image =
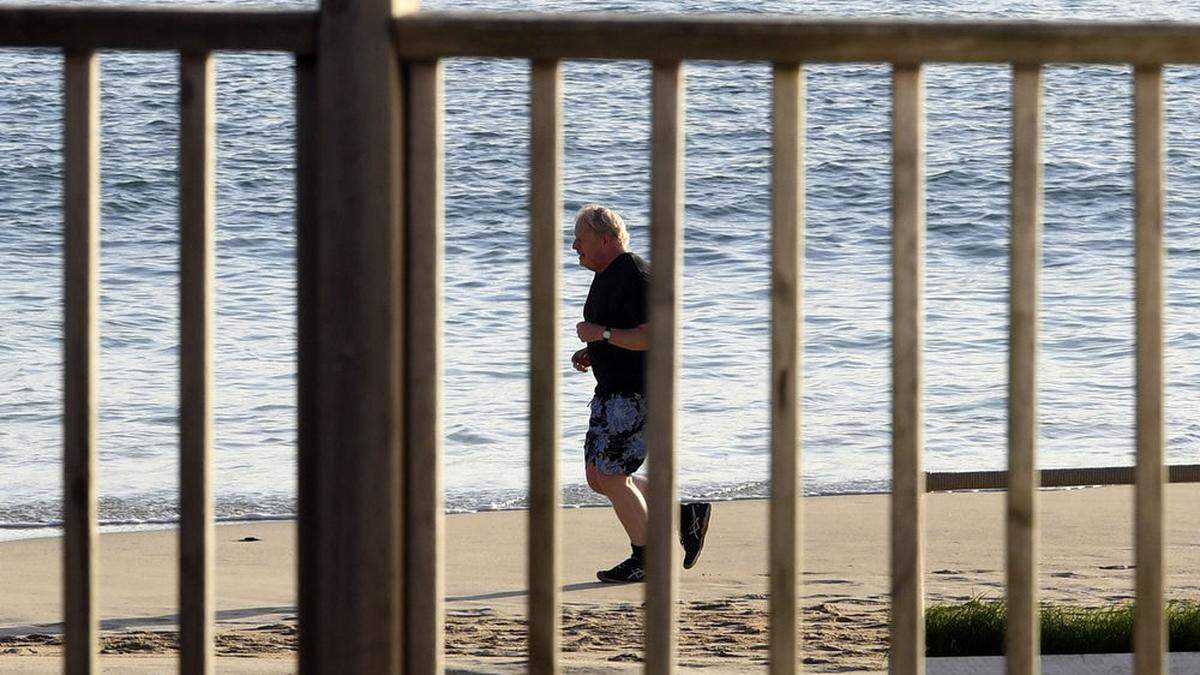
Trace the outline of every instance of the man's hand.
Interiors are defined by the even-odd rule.
[[[574,353],[571,360],[574,368],[578,371],[583,372],[587,372],[591,365],[591,360],[587,348],[585,347]]]
[[[577,335],[582,342],[596,342],[602,340],[604,327],[598,324],[583,321],[578,323],[576,327],[577,331]]]

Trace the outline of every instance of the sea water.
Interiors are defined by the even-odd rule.
[[[521,60],[451,59],[445,66],[444,484],[449,511],[520,507],[527,487],[528,211],[529,67]],[[768,472],[770,65],[762,62],[687,63],[684,258],[678,466],[682,493],[717,498],[765,495]],[[281,54],[222,53],[218,56],[214,490],[220,519],[283,518],[296,512],[296,300],[292,58]],[[102,53],[101,284],[97,485],[102,522],[115,527],[170,523],[177,517],[178,295],[177,141],[178,59],[169,53]],[[805,492],[822,494],[887,490],[889,482],[890,359],[890,70],[885,64],[807,66],[806,243],[804,285],[803,456]],[[1129,67],[1061,65],[1045,69],[1045,224],[1039,369],[1041,467],[1127,465],[1133,462],[1132,75]],[[925,465],[930,471],[1004,468],[1011,72],[1008,67],[932,65],[927,68],[927,198],[925,392]],[[42,532],[59,521],[62,486],[62,58],[54,50],[0,50],[0,539]],[[561,473],[566,504],[595,503],[583,481],[582,444],[593,380],[568,364],[591,274],[570,253],[570,215],[587,201],[611,205],[631,224],[633,249],[648,258],[649,66],[640,62],[571,61],[564,66],[565,143],[561,331]],[[1194,68],[1166,68],[1167,169],[1167,458],[1172,463],[1200,462],[1200,75]],[[442,2],[423,6],[444,9],[772,12],[807,17],[866,17],[1198,20],[1200,9],[1186,3],[926,1],[908,3],[666,2],[621,3],[577,0]]]

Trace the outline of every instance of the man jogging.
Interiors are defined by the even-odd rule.
[[[603,582],[639,582],[644,580],[644,552],[647,530],[647,478],[634,474],[647,457],[644,433],[646,406],[644,385],[645,353],[649,346],[647,323],[647,295],[650,271],[647,262],[628,250],[629,238],[625,223],[615,211],[595,204],[582,207],[576,216],[573,247],[582,266],[595,273],[583,311],[584,320],[576,325],[578,338],[587,345],[572,356],[574,369],[585,373],[590,367],[597,382],[585,444],[586,477],[590,488],[608,498],[631,541],[631,557],[609,569],[597,572],[597,577]],[[711,505],[704,502],[681,505],[681,543],[684,549],[684,568],[692,568],[701,552],[711,515]]]

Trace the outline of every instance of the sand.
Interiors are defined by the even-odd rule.
[[[887,495],[811,497],[804,502],[803,628],[806,669],[811,672],[877,672],[887,668]],[[729,672],[761,670],[767,661],[766,505],[761,500],[717,503],[707,547],[696,569],[680,572],[680,666]],[[467,672],[521,672],[524,643],[524,511],[447,516],[446,649],[448,669]],[[293,672],[295,668],[295,523],[233,524],[217,528],[218,670],[233,672]],[[627,552],[627,540],[609,509],[564,510],[563,591],[563,651],[567,672],[639,671],[643,587],[605,585],[594,581],[594,570],[617,562]],[[1044,599],[1083,605],[1098,605],[1131,599],[1133,586],[1132,491],[1127,486],[1042,492],[1041,588]],[[103,534],[100,547],[100,602],[104,647],[101,666],[121,672],[157,672],[174,668],[176,531]],[[926,596],[929,602],[1003,596],[1003,493],[931,494],[927,501]],[[52,538],[0,543],[0,672],[60,672],[60,540]],[[1168,596],[1200,600],[1200,484],[1168,486]]]

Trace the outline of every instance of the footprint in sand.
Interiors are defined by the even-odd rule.
[[[1054,572],[1050,573],[1050,576],[1056,578],[1083,578],[1082,575],[1073,572],[1067,571],[1061,572]]]
[[[851,604],[876,605],[886,605],[890,604],[890,599],[875,596],[875,597],[860,598],[848,597],[843,600],[843,602]]]
[[[703,602],[693,603],[691,607],[693,609],[701,611],[712,611],[732,608],[733,604],[728,601],[719,601],[715,602]]]
[[[495,612],[490,608],[475,608],[456,609],[448,610],[447,614],[453,617],[461,617],[465,618],[472,617],[479,617],[493,615]]]
[[[811,611],[815,611],[834,616],[842,616],[842,611],[833,603],[823,603],[807,609]]]

